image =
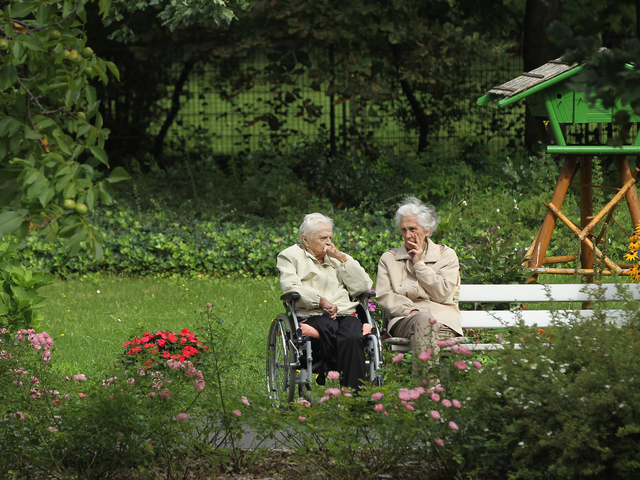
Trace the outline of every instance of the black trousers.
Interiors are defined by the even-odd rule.
[[[310,317],[304,322],[318,330],[320,339],[311,338],[314,362],[319,359],[322,363],[317,382],[321,385],[325,384],[326,373],[333,370],[340,372],[340,385],[349,387],[358,390],[363,384],[361,380],[365,378],[365,365],[364,340],[361,321],[356,316],[338,316],[334,319],[324,315]]]

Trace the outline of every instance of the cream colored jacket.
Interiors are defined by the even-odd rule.
[[[296,305],[298,315],[304,317],[324,314],[323,310],[319,306],[320,299],[324,297],[330,302],[338,307],[338,315],[348,315],[354,313],[358,304],[350,300],[349,295],[354,297],[372,288],[372,281],[366,272],[355,259],[347,255],[348,259],[344,264],[337,260],[326,255],[322,265],[316,259],[299,245],[294,245],[279,253],[277,260],[277,267],[280,273],[280,283],[283,293],[294,291],[298,292],[301,296]]]
[[[459,276],[459,262],[455,250],[427,239],[427,248],[423,259],[425,263],[418,263],[415,267],[404,245],[398,248],[390,249],[383,254],[379,262],[376,289],[377,300],[391,318],[388,326],[389,330],[399,320],[408,315],[412,310],[429,311],[436,320],[462,335],[460,311],[454,301],[453,297]]]

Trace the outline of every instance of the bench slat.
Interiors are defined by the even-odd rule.
[[[459,302],[507,302],[511,303],[544,302],[554,301],[559,302],[575,301],[582,302],[593,300],[594,294],[589,292],[599,291],[597,289],[604,288],[604,300],[612,301],[620,298],[619,289],[625,289],[632,293],[634,299],[640,299],[640,284],[605,284],[601,286],[591,285],[578,284],[560,284],[538,285],[534,284],[520,285],[486,285],[460,284]]]
[[[531,326],[546,327],[550,325],[554,317],[551,311],[545,310],[522,310],[513,312],[509,311],[461,311],[462,316],[461,325],[463,329],[468,328],[485,328],[490,329],[503,328],[516,325],[521,318],[526,326]],[[566,314],[573,315],[578,314],[583,317],[588,317],[595,313],[591,310],[559,310],[555,312],[557,320],[562,322],[567,318]],[[624,321],[624,311],[616,310],[604,310],[607,317],[619,324]]]

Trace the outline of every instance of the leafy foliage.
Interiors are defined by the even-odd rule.
[[[5,328],[13,332],[26,328],[36,328],[44,316],[37,310],[43,307],[44,298],[37,292],[40,288],[53,282],[53,278],[47,274],[35,272],[16,260],[17,245],[10,243],[0,243],[0,328]]]
[[[94,258],[99,258],[102,253],[96,230],[89,225],[83,215],[93,210],[100,200],[107,205],[113,202],[112,184],[129,177],[122,168],[115,168],[107,179],[103,179],[100,166],[109,166],[104,144],[110,132],[104,128],[95,89],[90,83],[94,78],[106,84],[109,72],[117,78],[118,70],[113,63],[102,60],[94,55],[82,28],[86,19],[85,2],[33,1],[3,3],[0,30],[5,38],[0,39],[1,68],[0,73],[0,186],[0,236],[12,234],[22,238],[32,231],[53,241],[57,236],[69,238],[67,246],[77,253],[81,241],[85,241]]]
[[[635,384],[640,373],[635,359],[640,346],[635,301],[626,304],[630,312],[627,324],[621,328],[608,320],[603,312],[589,319],[569,316],[569,326],[558,324],[544,330],[522,329],[513,332],[513,338],[520,338],[520,350],[509,348],[495,355],[498,361],[493,365],[486,365],[482,375],[470,379],[466,387],[475,421],[470,425],[466,445],[458,445],[458,453],[468,461],[468,471],[482,471],[485,478],[633,478],[640,462],[638,455],[638,391]]]

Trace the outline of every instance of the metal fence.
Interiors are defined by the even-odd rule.
[[[328,138],[332,133],[336,146],[341,149],[360,146],[364,144],[391,147],[397,150],[416,150],[418,145],[418,133],[415,129],[407,128],[394,112],[407,107],[400,92],[397,99],[382,105],[374,105],[357,98],[350,98],[333,105],[324,85],[317,92],[300,80],[299,85],[281,87],[270,84],[259,84],[232,97],[228,95],[228,85],[215,61],[195,65],[181,97],[181,106],[175,121],[167,133],[167,144],[179,144],[186,148],[206,143],[212,155],[232,155],[241,151],[251,151],[266,143],[284,139],[289,143],[313,140],[322,135]],[[463,113],[453,121],[447,118],[437,118],[438,125],[429,136],[429,143],[442,149],[443,153],[452,153],[460,143],[469,141],[485,143],[495,150],[515,147],[522,144],[522,132],[520,127],[524,127],[524,104],[520,103],[510,108],[498,110],[496,105],[478,107],[476,100],[491,87],[509,80],[522,72],[521,61],[517,59],[506,59],[494,64],[480,63],[470,66],[468,72],[460,72],[460,82],[450,88],[449,97]],[[294,89],[296,98],[287,108],[274,108],[276,96],[290,94]],[[159,124],[150,126],[149,133],[152,137],[160,129]],[[307,114],[311,105],[315,109],[316,118]],[[254,64],[247,62],[239,68],[249,68]],[[162,102],[171,103],[168,98]]]

